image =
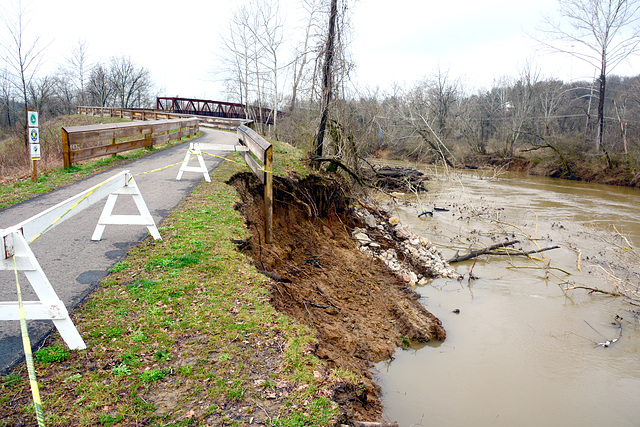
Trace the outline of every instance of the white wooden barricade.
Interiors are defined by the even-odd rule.
[[[72,349],[85,349],[86,345],[74,325],[64,304],[58,297],[28,244],[47,231],[107,196],[108,198],[91,240],[100,240],[106,224],[122,224],[145,225],[155,240],[162,239],[130,171],[123,171],[107,180],[36,215],[16,225],[0,231],[0,270],[18,270],[25,274],[38,298],[37,301],[23,301],[26,318],[52,320],[67,345]],[[125,194],[132,195],[141,215],[112,215],[117,197]],[[19,320],[18,301],[1,301],[0,306],[0,320]]]
[[[211,182],[209,174],[202,155],[202,151],[218,151],[223,152],[246,151],[250,150],[247,147],[239,145],[210,144],[204,143],[192,142],[189,146],[183,162],[177,175],[176,180],[181,180],[184,172],[193,172],[202,173],[206,182]],[[188,163],[192,155],[196,156],[199,166],[188,166]]]

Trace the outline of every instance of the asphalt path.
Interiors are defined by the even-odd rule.
[[[43,270],[58,295],[70,312],[91,293],[114,265],[125,257],[129,249],[148,237],[146,226],[107,225],[100,241],[92,241],[91,237],[106,201],[105,198],[37,238],[30,246]],[[185,172],[180,181],[175,180],[180,166],[176,165],[156,172],[147,172],[183,161],[188,147],[186,143],[156,153],[37,197],[0,211],[0,229],[15,225],[63,201],[96,185],[123,170],[130,170],[134,178],[158,228],[173,209],[177,207],[204,178],[203,173]],[[19,321],[0,321],[0,375],[6,374],[9,369],[24,358],[20,332]],[[53,321],[29,320],[28,327],[32,345],[35,351],[53,329]],[[0,271],[0,301],[17,301],[14,271]],[[214,130],[200,129],[205,133],[197,142],[229,145],[237,143],[236,133]],[[138,214],[135,204],[130,196],[119,196],[113,214]],[[25,276],[21,274],[20,283],[24,301],[35,300],[36,296]],[[215,169],[222,159],[205,155],[204,160],[209,171]],[[189,166],[197,166],[197,160],[193,156],[189,162]]]

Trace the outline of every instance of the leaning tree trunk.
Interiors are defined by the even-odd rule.
[[[316,141],[315,154],[320,157],[323,155],[323,142],[328,118],[329,106],[331,99],[332,67],[334,52],[335,25],[337,16],[337,0],[332,0],[331,4],[329,28],[327,43],[326,48],[325,63],[323,69],[322,104],[321,116]]]
[[[604,125],[604,113],[605,99],[606,77],[604,63],[601,70],[599,89],[598,117],[598,133],[596,141],[596,152],[600,152],[603,143]]]

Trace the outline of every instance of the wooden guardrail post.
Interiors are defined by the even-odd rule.
[[[265,152],[265,187],[264,191],[265,211],[265,241],[268,245],[272,243],[273,206],[273,172],[272,168],[273,164],[273,146],[271,145]]]
[[[68,168],[71,167],[71,153],[69,139],[69,133],[64,129],[66,128],[62,128],[63,154],[63,162],[64,168]]]
[[[152,133],[150,129],[149,132],[144,135],[144,147],[147,148],[148,148],[152,147],[153,143],[152,138]]]

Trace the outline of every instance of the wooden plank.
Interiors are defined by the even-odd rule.
[[[263,169],[256,161],[251,155],[250,152],[242,152],[245,161],[250,168],[253,172],[260,180],[264,184],[265,182],[265,173]]]
[[[154,145],[158,144],[162,144],[170,141],[172,137],[171,136],[170,134],[163,134],[154,137],[153,140]]]
[[[263,163],[265,162],[265,153],[268,148],[272,145],[266,141],[255,132],[246,126],[243,125],[239,127],[237,132],[239,141],[244,145],[246,145],[257,158]]]
[[[71,130],[73,128],[63,128],[68,132],[69,142],[72,144],[89,144],[112,139],[114,138],[114,129],[94,130],[88,130],[84,132],[75,132]]]
[[[109,139],[134,136],[151,132],[154,133],[164,131],[196,126],[198,123],[198,119],[176,119],[172,120],[166,120],[148,121],[141,123],[122,123],[65,127],[65,129],[69,134],[71,143],[87,143],[99,141],[101,139]]]
[[[143,148],[144,146],[145,139],[144,138],[136,140],[88,148],[71,152],[71,159],[72,163],[93,158],[112,154],[116,154],[120,152]]]

